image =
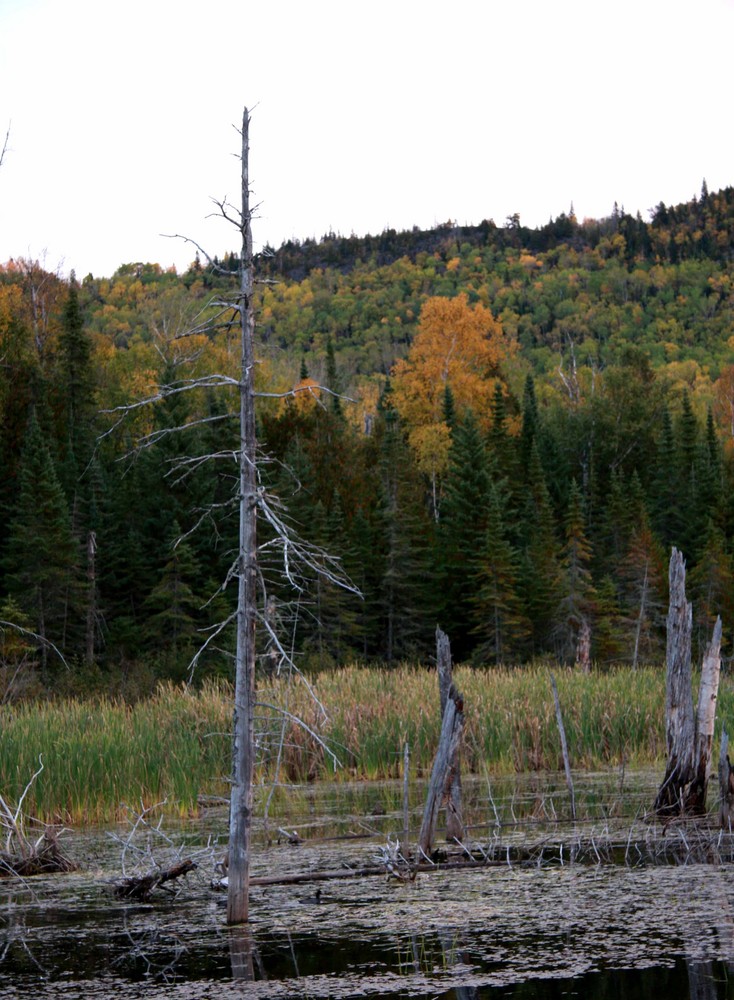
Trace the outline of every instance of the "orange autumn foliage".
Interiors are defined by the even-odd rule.
[[[454,298],[436,297],[428,299],[422,308],[418,330],[406,359],[398,360],[393,369],[393,399],[395,407],[408,429],[409,438],[422,465],[429,465],[437,472],[441,471],[447,457],[450,440],[444,417],[445,389],[450,386],[457,415],[461,417],[471,407],[480,426],[488,430],[491,423],[492,401],[497,379],[502,377],[503,366],[517,351],[517,341],[505,334],[489,309],[480,303],[471,307],[464,293]],[[432,454],[422,454],[427,447]]]

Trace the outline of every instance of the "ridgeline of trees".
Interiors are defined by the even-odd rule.
[[[262,487],[280,495],[300,533],[340,557],[364,600],[305,574],[299,601],[268,576],[268,526],[261,525],[268,614],[309,667],[328,667],[351,658],[392,662],[430,656],[437,622],[450,635],[456,657],[483,663],[515,663],[546,654],[573,662],[581,628],[589,625],[597,663],[659,661],[663,652],[667,557],[675,544],[687,558],[700,652],[717,614],[734,622],[734,188],[709,195],[705,183],[700,196],[684,206],[657,205],[648,224],[615,208],[608,219],[577,221],[572,210],[538,230],[524,229],[515,215],[503,226],[456,227],[285,244],[260,256],[258,297],[259,387],[270,395],[259,400]],[[152,675],[181,677],[207,628],[228,616],[229,596],[220,589],[236,549],[236,392],[208,389],[172,396],[124,414],[115,408],[156,394],[157,386],[215,371],[237,377],[237,330],[196,333],[235,279],[196,260],[182,276],[153,264],[125,264],[110,278],[61,279],[32,260],[10,261],[0,269],[0,618],[15,622],[61,648],[81,685],[119,676],[144,662]],[[20,662],[35,661],[49,687],[68,676],[48,645],[6,630],[0,642],[0,658],[8,678]],[[224,635],[201,663],[200,673],[230,671]],[[216,263],[231,268],[237,258],[227,253]]]

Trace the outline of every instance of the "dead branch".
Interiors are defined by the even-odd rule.
[[[1,167],[5,157],[8,150],[9,139],[10,135],[10,130],[11,124],[9,123],[5,136],[3,146],[0,152],[0,165]]]
[[[176,880],[199,867],[192,859],[188,858],[158,872],[138,877],[128,877],[115,886],[115,893],[119,898],[140,900],[138,901],[149,902],[155,890],[162,887],[167,883]]]
[[[59,658],[67,670],[70,669],[68,664],[60,650],[49,640],[35,632],[8,621],[0,620],[0,631],[4,628],[10,628],[22,634],[30,637],[52,650]]]

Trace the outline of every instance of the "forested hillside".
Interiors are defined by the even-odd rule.
[[[516,663],[547,655],[573,662],[580,628],[590,625],[595,662],[659,662],[663,651],[668,554],[674,544],[686,554],[699,652],[717,612],[722,615],[728,651],[734,616],[734,188],[711,194],[705,188],[685,206],[657,206],[649,223],[615,208],[608,219],[577,221],[572,210],[539,230],[524,229],[515,215],[505,223],[345,238],[335,236],[265,250],[258,259],[259,426],[262,488],[280,497],[302,535],[340,557],[362,600],[303,571],[298,599],[269,567],[269,526],[261,519],[264,612],[308,668],[326,668],[350,659],[392,661],[429,657],[436,623],[450,634],[456,658],[483,663]],[[207,629],[228,616],[232,597],[223,588],[237,543],[234,393],[226,388],[193,389],[126,412],[119,407],[157,395],[158,387],[209,373],[237,375],[238,335],[222,320],[206,328],[234,283],[224,273],[237,259],[225,252],[213,267],[197,258],[183,275],[143,262],[124,265],[110,278],[61,279],[32,260],[11,260],[0,271],[0,616],[44,637],[61,649],[84,684],[146,664],[151,675],[181,677]],[[6,680],[20,663],[36,661],[44,684],[52,688],[66,674],[57,657],[30,637],[6,630],[0,644]],[[229,671],[228,636],[223,633],[201,661],[198,675]]]

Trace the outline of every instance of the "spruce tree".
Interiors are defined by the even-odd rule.
[[[474,414],[470,410],[454,432],[449,458],[449,465],[444,484],[444,495],[441,504],[438,537],[440,548],[442,603],[439,625],[451,638],[452,648],[457,659],[467,657],[473,645],[471,611],[475,583],[481,564],[487,521],[487,505],[490,485],[485,448]]]
[[[575,660],[579,633],[584,622],[590,623],[594,605],[594,589],[590,569],[592,558],[592,550],[587,538],[582,494],[574,478],[571,484],[566,520],[566,535],[561,557],[560,591],[561,597],[555,616],[555,637],[558,656],[564,661],[571,662]]]
[[[197,628],[204,599],[196,596],[194,589],[198,576],[198,569],[191,547],[186,540],[180,539],[181,532],[179,523],[175,520],[170,527],[163,550],[163,563],[158,581],[144,602],[144,607],[147,613],[145,634],[152,649],[170,653],[173,661],[172,667],[182,669],[187,666],[188,656],[193,650],[197,637]]]
[[[518,593],[517,553],[509,542],[500,492],[493,483],[489,491],[485,543],[477,579],[477,593],[473,602],[476,621],[475,632],[484,641],[475,655],[482,659],[491,659],[498,665],[520,659],[530,633],[529,623],[524,615]]]
[[[31,620],[35,631],[45,640],[67,649],[80,640],[82,627],[80,612],[80,583],[78,575],[78,550],[73,538],[68,507],[47,445],[33,410],[29,422],[21,458],[19,498],[9,525],[9,534],[5,560],[5,580],[8,590]],[[44,667],[48,660],[48,648],[43,644],[41,651]]]
[[[537,444],[533,440],[528,471],[526,497],[520,521],[521,554],[520,563],[520,592],[524,600],[526,614],[531,626],[531,655],[538,655],[553,649],[553,627],[555,611],[561,599],[560,590],[561,569],[560,562],[560,550],[550,496],[541,464]]]

